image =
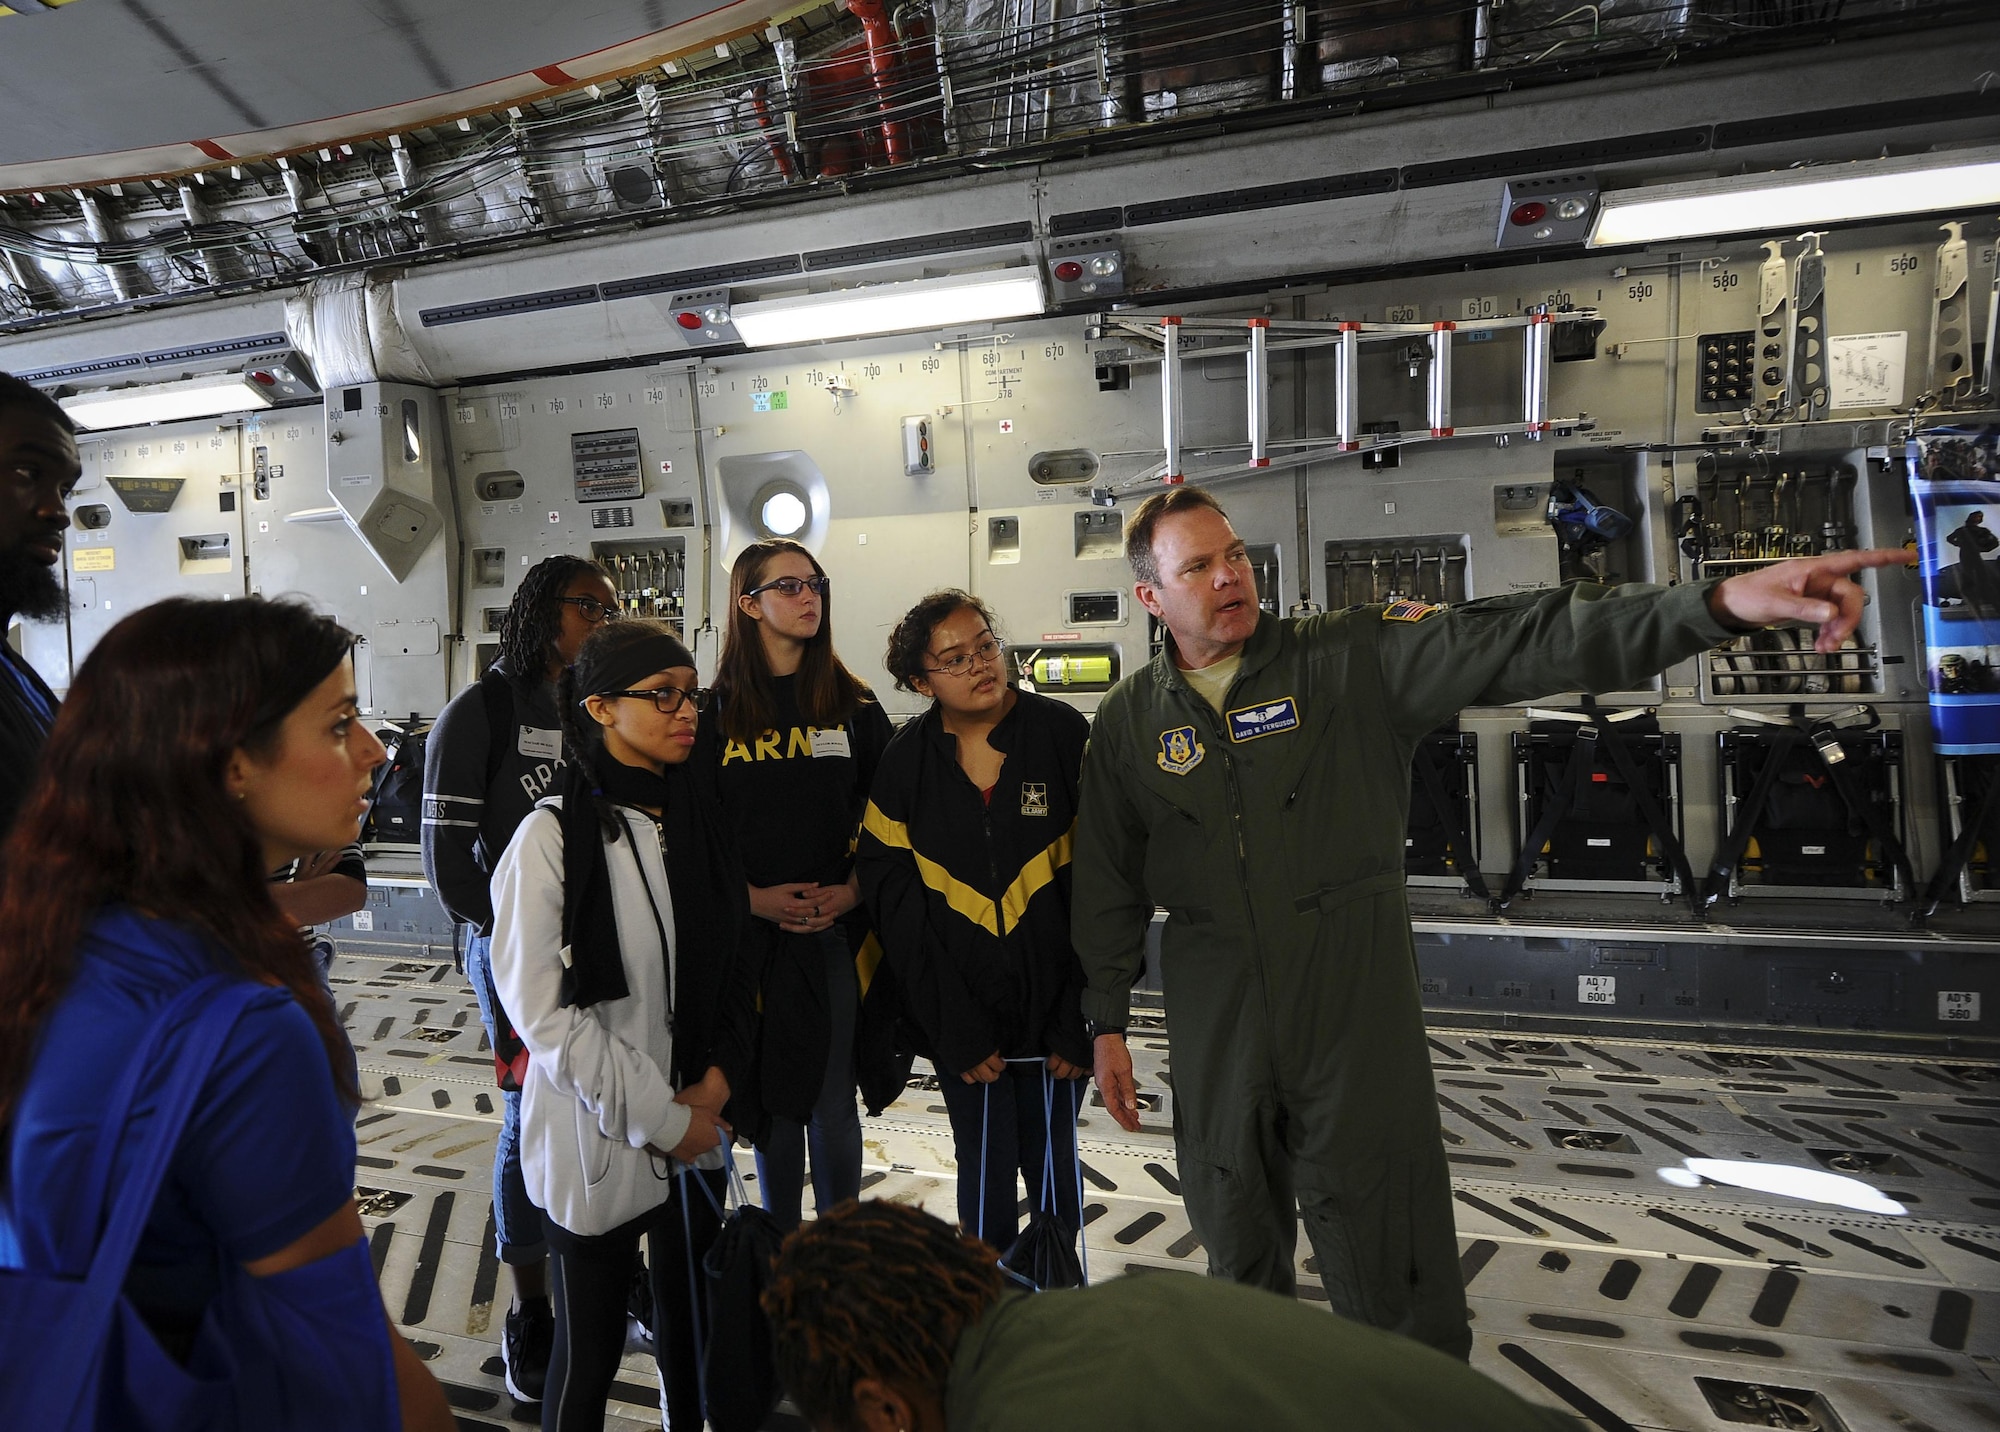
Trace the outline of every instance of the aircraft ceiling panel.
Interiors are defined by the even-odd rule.
[[[222,0],[70,4],[55,12],[9,18],[0,52],[0,92],[7,93],[9,122],[0,133],[0,165],[96,154],[282,128],[419,100],[522,75],[680,24],[720,7],[697,0],[605,0],[561,7],[521,0],[418,4],[407,0],[278,0],[251,7]]]

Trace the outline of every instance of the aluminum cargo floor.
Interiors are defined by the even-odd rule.
[[[1943,1432],[2000,1427],[2000,1067],[1885,1056],[1615,1039],[1513,1038],[1435,1028],[1431,1040],[1476,1341],[1473,1364],[1531,1399],[1565,1408],[1601,1432],[1782,1426],[1797,1432]],[[490,1167],[498,1114],[489,1056],[469,987],[449,966],[347,954],[334,966],[334,990],[363,1069],[359,1193],[389,1311],[437,1372],[466,1428],[536,1425],[536,1409],[518,1407],[500,1383],[496,1336],[508,1289],[491,1250]],[[1201,1272],[1206,1263],[1180,1204],[1171,1139],[1168,1030],[1156,1021],[1132,1032],[1146,1112],[1142,1132],[1128,1136],[1096,1109],[1083,1119],[1087,1248],[1093,1281],[1133,1268]],[[910,1200],[955,1218],[950,1132],[934,1087],[921,1079],[881,1119],[865,1120],[867,1194]],[[1675,1187],[1656,1173],[1697,1156],[1849,1172],[1907,1206],[1907,1217],[1885,1217],[1720,1186]],[[615,1388],[607,1428],[659,1426],[651,1358],[631,1354]],[[1322,1299],[1309,1249],[1301,1240],[1301,1296]]]

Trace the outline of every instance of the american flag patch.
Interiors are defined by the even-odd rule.
[[[1387,605],[1383,611],[1383,620],[1417,622],[1444,611],[1444,607],[1412,600],[1402,600]]]

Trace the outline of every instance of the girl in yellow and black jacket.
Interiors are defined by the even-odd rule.
[[[1080,1008],[1083,973],[1070,941],[1070,858],[1077,786],[1088,726],[1080,714],[1062,703],[1011,687],[991,614],[975,597],[951,589],[928,596],[901,619],[884,663],[901,688],[932,699],[932,707],[898,731],[881,759],[860,834],[857,864],[864,896],[923,1053],[933,1062],[955,1137],[960,1223],[1004,1252],[1017,1235],[1016,1174],[1023,1173],[1035,1211],[1055,1213],[1071,1230],[1079,1227],[1074,1127],[1090,1058]]]

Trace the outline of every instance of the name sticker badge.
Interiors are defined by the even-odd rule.
[[[1164,732],[1160,736],[1161,750],[1156,759],[1161,768],[1171,774],[1185,775],[1199,765],[1205,756],[1205,749],[1195,738],[1195,728],[1190,725]]]
[[[1297,728],[1300,722],[1294,698],[1287,696],[1276,701],[1230,711],[1225,716],[1231,743],[1239,743]]]
[[[521,725],[516,748],[522,756],[540,760],[560,758],[562,738],[560,731]]]
[[[810,734],[812,753],[815,758],[836,757],[850,757],[851,749],[848,734],[844,728],[823,729],[813,728]]]
[[[1040,783],[1023,783],[1021,789],[1021,816],[1026,817],[1046,817],[1049,812],[1046,784]]]

